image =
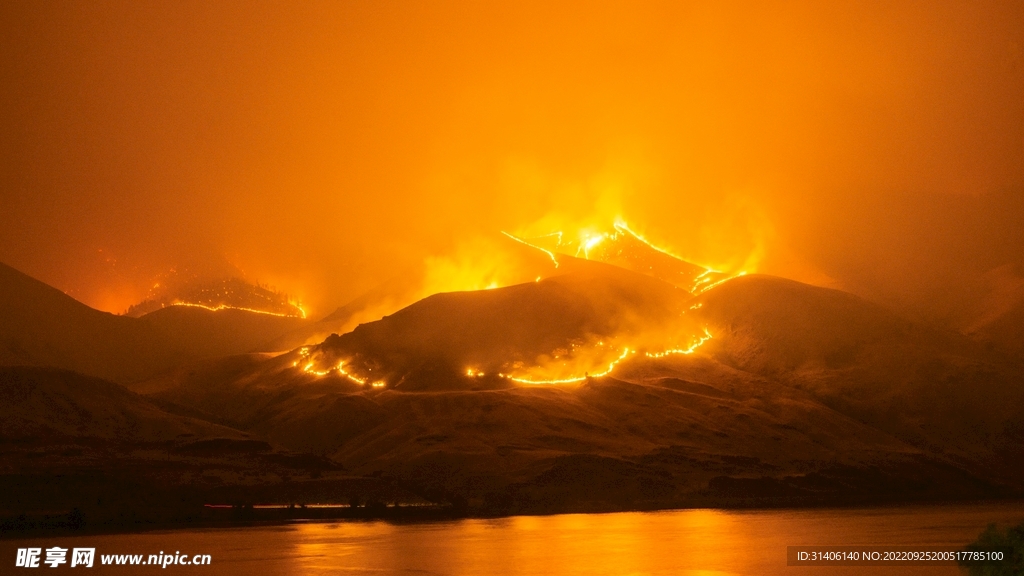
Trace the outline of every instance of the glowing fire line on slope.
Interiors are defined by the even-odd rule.
[[[630,229],[628,225],[625,221],[619,219],[614,222],[613,227],[618,231],[627,233],[639,241],[656,251],[671,257],[677,260],[685,260],[666,250],[655,245],[639,234]],[[711,268],[704,267],[707,271],[711,271]]]
[[[554,384],[568,384],[582,382],[590,378],[598,378],[611,374],[618,364],[637,351],[625,348],[620,356],[609,363],[608,367],[602,372],[591,374],[587,372],[584,376],[555,379],[540,380],[513,376],[501,373],[497,376],[519,383],[535,385]],[[684,349],[671,349],[656,353],[645,353],[646,357],[657,359],[672,355],[689,355],[694,353],[699,347],[712,338],[710,331],[704,327],[704,335],[688,348]],[[466,372],[469,377],[481,377],[486,375],[482,372],[471,368]]]
[[[223,310],[236,310],[279,317],[301,318],[306,319],[306,312],[302,307],[296,304],[289,304],[298,310],[300,314],[291,314],[272,312],[264,310],[226,305],[209,306],[201,304],[182,302],[174,302],[166,307],[175,306],[194,307],[216,312]]]
[[[706,327],[704,331],[705,336],[699,338],[698,341],[686,349],[672,349],[657,353],[646,353],[646,356],[652,358],[660,358],[676,354],[689,355],[694,353],[699,347],[712,338],[711,334]]]
[[[710,274],[720,274],[723,272],[706,266],[700,266],[706,269],[701,274],[694,278],[694,283],[690,291],[691,293],[698,294],[702,293],[729,280],[746,275],[747,271],[741,271],[736,274],[711,283]],[[659,252],[678,260],[683,260],[683,259],[662,248],[655,245],[639,234],[630,229],[626,223],[621,220],[617,220],[614,225],[616,230],[626,232],[649,247]]]
[[[747,271],[742,271],[735,275],[727,277],[705,286],[701,288],[697,294],[701,294],[709,290],[730,280],[747,275]]]
[[[515,241],[544,252],[550,258],[556,268],[560,267],[558,261],[554,253],[546,249],[526,241],[506,232],[502,231],[501,233],[506,236]],[[546,236],[558,235],[561,243],[561,235],[560,231],[555,233],[549,234]]]
[[[606,376],[614,370],[615,366],[631,354],[635,354],[637,352],[626,347],[620,356],[609,364],[606,370],[592,375],[588,373],[581,377],[574,377],[563,379],[541,380],[535,380],[503,374],[497,376],[519,383],[526,384],[565,384],[582,382],[590,378],[594,378]]]
[[[668,250],[655,245],[640,234],[631,229],[624,220],[618,219],[612,224],[616,232],[610,233],[586,234],[582,236],[574,254],[577,258],[581,256],[585,259],[590,260],[590,251],[606,240],[615,241],[620,235],[627,235],[640,242],[655,251],[677,260],[692,263],[674,254]],[[692,264],[705,270],[694,278],[690,292],[696,294],[701,293],[730,279],[748,274],[744,271],[712,283],[711,274],[722,274],[723,272],[710,267]],[[543,252],[551,259],[555,267],[559,266],[556,253],[543,247],[524,239],[502,231],[502,234],[515,241]],[[574,242],[564,242],[564,231],[556,231],[533,238],[538,239],[557,236],[556,248],[570,247]]]
[[[314,362],[308,361],[302,368],[303,372],[319,377],[325,376],[336,370],[340,375],[357,384],[365,386],[370,380],[366,378],[361,378],[352,373],[345,370],[344,366],[345,362],[341,361],[336,367],[321,371],[314,369]],[[299,350],[300,357],[304,360],[309,359],[309,349],[304,347]],[[386,382],[382,380],[372,381],[370,385],[375,388],[381,388],[386,386]],[[292,366],[297,367],[300,361],[294,361]]]
[[[522,384],[535,385],[550,385],[579,383],[592,378],[599,378],[611,374],[619,363],[638,351],[626,347],[619,357],[609,363],[604,371],[591,374],[587,371],[583,376],[558,379],[546,379],[542,380],[499,373],[498,377]],[[336,371],[342,376],[357,384],[365,386],[369,380],[365,378],[361,378],[345,370],[344,361],[339,362],[338,366],[322,371],[314,370],[314,363],[310,361],[303,366],[303,372],[319,377],[325,376]],[[646,357],[657,359],[672,355],[689,355],[694,353],[699,347],[712,338],[710,331],[705,327],[704,335],[688,348],[684,349],[671,349],[656,353],[645,353]],[[466,377],[477,378],[487,376],[484,372],[469,367],[466,371]],[[375,388],[386,387],[386,382],[379,380],[372,382],[371,386]],[[305,360],[309,355],[309,348],[302,348],[299,355]],[[295,361],[292,366],[298,366],[299,362]]]

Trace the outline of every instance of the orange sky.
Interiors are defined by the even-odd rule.
[[[188,261],[225,259],[255,280],[274,284],[323,314],[402,268],[503,230],[524,231],[555,222],[590,224],[617,216],[684,256],[712,266],[759,253],[760,270],[844,287],[869,297],[942,316],[973,290],[980,275],[1003,264],[1021,265],[1024,241],[1024,5],[1019,2],[559,3],[323,2],[224,2],[4,2],[0,12],[0,260],[55,285],[91,305],[119,312],[141,296],[155,275]]]

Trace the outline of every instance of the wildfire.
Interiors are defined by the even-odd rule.
[[[302,307],[293,303],[289,304],[298,310],[298,314],[291,314],[274,312],[251,308],[231,306],[222,304],[215,306],[210,306],[201,304],[184,302],[175,302],[168,305],[171,306],[180,306],[202,308],[210,311],[233,310],[237,310],[260,314],[282,317],[300,318],[305,319],[307,314]]]
[[[738,274],[724,278],[715,282],[702,287],[697,293],[702,293],[735,278],[740,277],[747,275],[747,271],[742,271],[738,273]]]
[[[325,370],[316,370],[314,361],[309,360],[310,354],[309,348],[304,347],[299,350],[300,358],[306,362],[302,368],[303,372],[319,377],[325,376],[335,371],[341,376],[359,385],[366,386],[370,379],[360,377],[353,373],[346,370],[344,361],[341,361],[336,367]],[[374,388],[382,388],[386,386],[386,382],[382,380],[377,380],[369,384]],[[300,361],[294,361],[292,367],[297,367]]]
[[[497,376],[520,384],[535,385],[550,385],[579,383],[591,378],[599,378],[611,374],[620,363],[638,351],[627,347],[600,372],[585,372],[584,375],[553,379],[538,379],[522,376],[514,376],[510,374],[499,373]],[[335,371],[340,375],[357,384],[365,386],[369,383],[374,388],[382,388],[386,386],[386,382],[382,380],[370,382],[368,378],[364,378],[346,370],[344,361],[340,362],[336,367],[325,370],[316,370],[314,362],[309,359],[310,354],[309,349],[304,347],[299,352],[301,358],[305,363],[302,368],[303,372],[319,377]],[[644,356],[654,359],[663,358],[672,355],[691,355],[713,336],[706,327],[703,335],[687,348],[670,349],[655,353],[646,352]],[[472,378],[480,378],[486,375],[483,371],[475,368],[466,368],[465,376]],[[297,367],[300,361],[295,361],[292,365]],[[603,346],[603,341],[597,344]]]
[[[344,362],[340,362],[336,368],[339,374],[356,383],[362,385],[366,385],[366,379],[361,378],[345,370],[344,366]],[[376,386],[377,382],[372,385]]]
[[[603,372],[592,374],[587,373],[583,376],[579,377],[572,377],[563,379],[541,380],[535,380],[503,374],[499,374],[499,376],[518,383],[527,384],[566,384],[582,382],[589,378],[602,377],[608,375],[614,370],[615,366],[632,354],[637,352],[626,347],[617,359],[613,360]]]
[[[694,283],[690,291],[692,293],[698,293],[699,290],[702,284],[708,284],[712,279],[709,274],[716,273],[720,273],[719,271],[708,268],[701,274],[694,278]]]
[[[630,229],[627,223],[621,219],[617,219],[613,225],[616,231],[627,233],[634,238],[656,251],[678,260],[684,260],[667,250],[655,245],[639,234]],[[710,268],[705,267],[707,271],[706,270],[705,274],[712,271]]]
[[[559,379],[533,379],[526,377],[520,377],[503,374],[499,374],[500,377],[522,384],[540,385],[549,384],[569,384],[582,382],[590,378],[597,378],[610,375],[622,361],[637,353],[636,349],[625,348],[619,357],[610,362],[604,371],[593,373],[586,373],[582,376],[576,376]],[[670,349],[655,353],[648,352],[644,355],[649,358],[656,359],[678,354],[685,355],[691,355],[706,342],[712,338],[710,331],[705,327],[704,335],[700,337],[689,348]]]
[[[558,266],[557,254],[571,254],[576,257],[590,260],[594,255],[594,251],[604,245],[627,237],[638,242],[659,253],[678,261],[692,265],[703,270],[694,278],[690,291],[695,294],[714,280],[714,276],[724,273],[711,267],[695,264],[682,258],[665,248],[655,244],[633,229],[623,219],[615,219],[610,232],[595,232],[590,229],[581,230],[578,235],[578,240],[566,240],[564,231],[557,231],[527,239],[502,232],[506,236],[518,242],[543,252]],[[555,238],[554,242],[543,242],[542,239]],[[596,260],[604,261],[599,253]]]
[[[503,235],[519,243],[542,252],[550,259],[556,269],[560,267],[559,256],[567,256],[608,263],[661,279],[688,291],[692,294],[699,294],[730,279],[747,274],[748,270],[734,273],[695,263],[679,256],[669,249],[654,243],[636,231],[624,219],[616,218],[610,230],[605,231],[582,227],[575,235],[560,230],[537,236],[519,236],[503,231]],[[653,252],[676,261],[674,264],[657,258],[652,260],[643,256],[642,251],[637,251],[637,243]]]
[[[319,377],[320,376],[324,376],[330,373],[331,370],[322,371],[318,371],[312,368],[314,365],[311,361],[304,366],[303,371],[314,375]]]
[[[551,251],[526,241],[509,233],[502,231],[502,234],[515,241],[544,252],[552,261],[555,268],[559,268],[559,263],[555,254]],[[561,232],[557,232],[546,236],[559,235],[559,244],[561,241]]]
[[[690,287],[690,294],[700,294],[734,277],[746,275],[746,270],[730,277],[713,268],[689,263],[666,249],[656,245],[634,230],[623,220],[617,219],[609,231],[584,229],[572,240],[567,240],[564,232],[560,230],[540,236],[521,237],[502,231],[507,238],[544,253],[556,268],[560,267],[559,256],[569,257],[575,252],[576,257],[626,265],[647,266],[643,270],[660,266],[666,275],[677,274],[668,281],[683,282],[682,290]],[[622,362],[640,353],[641,358],[659,359],[674,355],[691,355],[713,337],[707,327],[702,334],[694,334],[687,347],[660,349],[649,334],[644,343],[628,340],[629,346],[621,349],[612,342],[599,341],[590,356],[577,354],[577,344],[571,344],[568,351],[554,351],[548,359],[558,364],[558,368],[543,361],[532,368],[505,363],[503,368],[519,374],[499,373],[489,367],[466,366],[463,370],[466,378],[483,378],[489,375],[526,385],[553,385],[578,383],[612,374]],[[359,385],[376,388],[387,387],[387,382],[362,375],[368,373],[365,365],[356,372],[345,360],[326,370],[317,369],[318,363],[311,360],[309,348],[300,350],[301,359],[293,365],[314,376],[323,376],[334,372]],[[658,253],[678,261],[679,266],[656,256],[649,265],[643,260],[651,254],[635,243],[640,243]],[[699,310],[703,304],[690,301],[689,310]],[[579,373],[581,369],[597,364],[595,370]],[[499,287],[498,281],[492,281],[484,289]],[[537,275],[534,282],[540,282],[543,278]]]
[[[589,259],[589,251],[602,243],[605,239],[609,238],[609,234],[598,234],[584,237],[579,248],[577,250],[576,254],[577,258],[582,250],[585,259]],[[614,235],[610,238],[614,240]]]
[[[660,358],[676,354],[689,355],[694,353],[699,347],[712,338],[711,334],[706,327],[704,330],[705,335],[701,337],[693,344],[689,348],[683,349],[672,349],[657,353],[646,353],[646,356],[652,358]]]

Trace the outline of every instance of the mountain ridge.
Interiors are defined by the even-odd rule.
[[[63,368],[123,383],[148,378],[186,362],[203,358],[248,352],[260,348],[263,343],[303,323],[302,319],[277,317],[236,310],[213,311],[187,307],[169,307],[139,318],[115,315],[93,309],[63,293],[0,262],[0,365],[33,365]]]

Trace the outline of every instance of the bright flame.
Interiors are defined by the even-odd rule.
[[[705,286],[701,288],[697,293],[699,294],[707,291],[730,280],[747,275],[747,271],[742,271],[735,275],[727,277]]]
[[[318,377],[324,376],[330,373],[331,370],[322,371],[318,371],[312,368],[314,366],[313,362],[309,362],[303,367],[303,371],[307,373],[312,374]]]
[[[633,239],[654,251],[703,270],[692,281],[689,292],[698,293],[709,286],[716,279],[715,275],[724,274],[722,270],[694,263],[677,255],[668,249],[655,244],[633,229],[623,219],[619,218],[613,222],[613,232],[595,232],[591,229],[584,229],[579,232],[579,240],[575,242],[564,242],[564,235],[562,231],[558,231],[539,236],[532,237],[528,240],[503,232],[507,236],[523,244],[544,252],[557,265],[557,253],[572,253],[577,258],[591,259],[595,249],[607,241],[612,242],[627,237]],[[549,243],[538,243],[541,239],[556,237],[558,241],[553,246]],[[565,251],[574,248],[574,252]]]
[[[368,382],[368,379],[360,377],[350,372],[345,369],[345,362],[341,361],[336,367],[321,371],[314,369],[314,362],[310,360],[303,366],[302,371],[309,374],[319,377],[325,376],[336,370],[340,375],[357,384],[365,386]],[[304,347],[299,350],[300,357],[305,360],[309,359],[310,352],[308,347]],[[386,382],[382,380],[371,383],[371,387],[378,388],[386,386]],[[295,361],[292,366],[297,366],[299,361]]]
[[[304,309],[298,305],[293,303],[288,303],[299,311],[299,314],[291,314],[279,313],[250,308],[238,307],[227,305],[209,306],[201,304],[182,302],[174,302],[168,306],[176,306],[195,307],[205,309],[210,311],[231,310],[237,310],[280,317],[306,318],[306,313]]]
[[[584,235],[580,246],[577,250],[576,255],[578,257],[580,252],[583,251],[584,258],[589,259],[589,254],[590,250],[597,246],[607,238],[609,238],[609,234],[598,234],[594,235]],[[615,235],[610,238],[615,240]]]
[[[641,235],[630,229],[627,223],[621,219],[617,219],[613,225],[616,230],[621,232],[625,232],[654,250],[669,256],[678,260],[684,260],[684,259],[668,251],[653,244]],[[708,269],[709,273],[712,270]]]
[[[362,385],[366,385],[366,379],[360,378],[344,369],[344,362],[339,362],[337,369],[339,374],[356,383]],[[376,386],[376,382],[372,385]]]
[[[531,243],[506,232],[502,231],[501,233],[509,238],[525,245],[541,251],[548,255],[556,268],[560,267],[558,261],[554,253],[551,251]],[[555,232],[546,236],[557,235],[559,236],[559,244],[561,241],[561,232]]]
[[[535,385],[550,384],[569,384],[582,382],[590,378],[597,378],[609,375],[613,372],[617,365],[631,355],[637,352],[626,347],[620,356],[609,363],[604,371],[591,374],[586,372],[584,376],[577,376],[559,379],[533,379],[525,377],[518,377],[499,373],[499,376],[518,383]],[[706,342],[712,338],[710,331],[705,327],[704,335],[700,337],[688,348],[669,349],[656,353],[645,352],[646,357],[657,359],[672,355],[691,355]]]
[[[672,349],[657,353],[646,353],[646,356],[652,358],[660,358],[677,354],[689,355],[694,353],[699,347],[712,338],[711,334],[706,327],[704,330],[705,336],[699,338],[698,341],[693,344],[688,348],[684,349]]]
[[[620,356],[609,364],[606,370],[602,372],[593,374],[588,373],[580,377],[574,377],[563,379],[541,380],[533,380],[528,378],[516,377],[509,375],[499,374],[499,376],[518,383],[527,384],[565,384],[582,382],[590,378],[594,378],[606,376],[614,370],[615,366],[628,356],[637,352],[626,347]]]

